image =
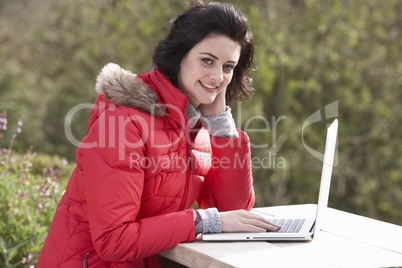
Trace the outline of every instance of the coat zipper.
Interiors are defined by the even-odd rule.
[[[189,162],[190,166],[190,172],[191,172],[193,168],[192,161],[192,147],[190,143],[189,148],[189,158],[190,164]]]
[[[84,255],[82,268],[87,268],[88,266],[88,255],[89,255],[93,252],[89,252]]]
[[[190,140],[188,145],[189,151],[189,167],[187,171],[187,173],[185,185],[184,189],[183,198],[180,208],[180,211],[183,211],[185,207],[188,191],[189,183],[191,176],[193,167],[192,160],[192,144],[191,133],[190,131],[189,136]],[[185,129],[184,130],[185,132]]]
[[[180,211],[183,211],[185,207],[185,205],[187,201],[187,194],[189,185],[189,181],[191,177],[192,169],[192,147],[193,146],[189,145],[189,155],[190,167],[187,172],[186,180],[184,190],[182,203],[180,209]]]

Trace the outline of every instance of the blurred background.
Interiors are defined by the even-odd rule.
[[[402,1],[396,0],[335,0],[236,0],[231,2],[248,17],[256,44],[255,70],[251,72],[256,94],[240,104],[233,104],[233,114],[238,127],[248,131],[251,139],[257,206],[267,206],[316,202],[322,165],[322,161],[308,151],[307,147],[323,153],[327,125],[336,117],[339,121],[337,165],[334,169],[329,206],[401,225],[402,221],[402,146],[401,142],[402,60]],[[7,112],[8,131],[1,131],[0,148],[8,148],[19,119],[24,126],[12,146],[16,154],[25,154],[29,148],[41,155],[65,159],[73,165],[76,147],[67,139],[64,125],[67,114],[78,105],[93,102],[96,97],[94,87],[97,74],[106,63],[113,62],[135,73],[147,72],[153,67],[151,57],[154,48],[167,33],[170,19],[176,17],[185,6],[186,0],[100,0],[96,1],[78,0],[63,1],[45,0],[0,0],[0,113]],[[82,139],[86,132],[89,109],[81,109],[72,116],[72,134],[76,140]],[[322,119],[302,129],[307,119],[317,111]]]

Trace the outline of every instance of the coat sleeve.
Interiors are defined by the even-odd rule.
[[[197,199],[197,205],[203,209],[211,207],[215,207],[220,211],[224,211],[240,209],[250,210],[254,206],[255,200],[252,175],[250,147],[250,142],[247,134],[237,129],[240,137],[234,138],[219,138],[210,136],[212,153],[211,158],[211,168],[205,179],[205,184],[203,190]]]
[[[137,218],[141,203],[141,198],[144,185],[144,170],[137,165],[131,165],[130,160],[133,154],[137,162],[139,158],[146,160],[145,150],[141,132],[143,122],[140,118],[131,116],[117,108],[114,112],[107,111],[94,123],[85,139],[88,148],[82,150],[82,166],[84,174],[85,193],[87,204],[87,213],[93,244],[100,257],[106,261],[119,262],[128,261],[153,255],[170,248],[182,242],[188,242],[196,239],[194,229],[195,213],[192,209],[138,220]]]

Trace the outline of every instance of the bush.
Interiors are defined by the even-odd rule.
[[[35,267],[36,262],[40,251],[42,247],[55,212],[56,207],[62,195],[59,187],[60,181],[64,186],[67,177],[59,177],[66,174],[62,170],[70,170],[67,162],[59,157],[39,156],[32,152],[28,152],[24,155],[15,155],[12,149],[12,145],[21,129],[20,127],[14,134],[9,148],[0,149],[0,267]],[[7,128],[3,126],[0,125],[0,131]]]

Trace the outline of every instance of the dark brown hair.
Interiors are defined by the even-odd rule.
[[[209,4],[199,0],[196,0],[184,11],[175,19],[171,21],[171,26],[170,31],[166,38],[160,41],[153,54],[153,63],[177,88],[178,84],[177,79],[181,62],[185,55],[197,44],[202,41],[204,37],[211,33],[224,34],[234,41],[239,43],[241,47],[240,57],[237,65],[234,70],[233,78],[227,88],[226,95],[226,102],[230,104],[248,97],[254,90],[251,86],[251,79],[248,75],[249,70],[252,68],[254,52],[254,44],[253,40],[246,17],[240,12],[235,10],[232,4],[211,2]]]

